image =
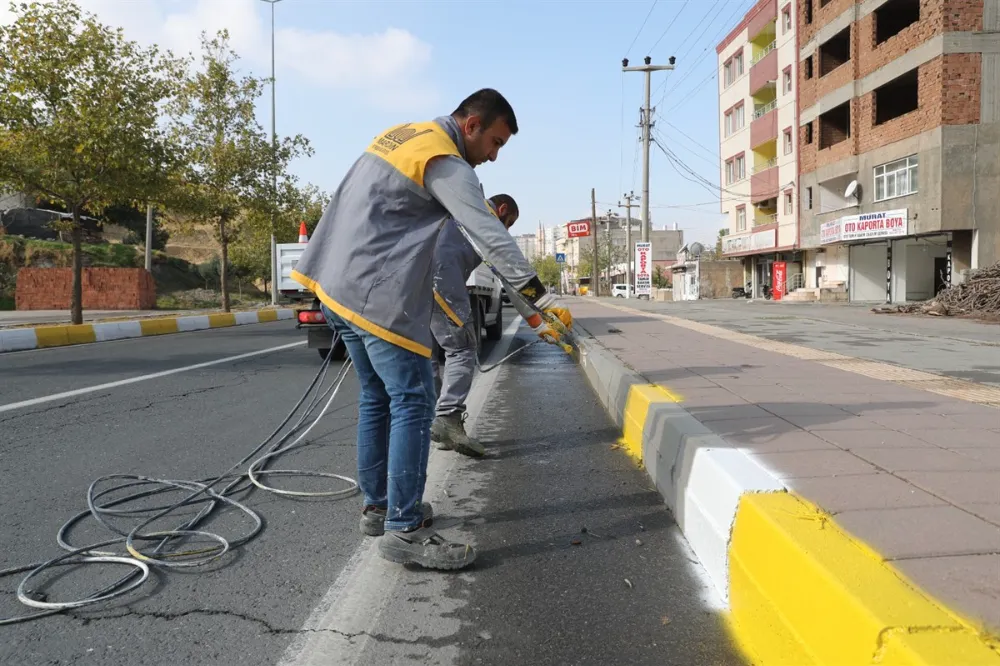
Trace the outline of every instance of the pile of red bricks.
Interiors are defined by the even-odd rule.
[[[151,273],[141,268],[84,268],[82,279],[82,297],[84,309],[112,310],[144,310],[154,308],[156,300],[156,286]],[[72,268],[25,268],[18,271],[15,298],[16,310],[65,310],[71,308],[72,280]]]

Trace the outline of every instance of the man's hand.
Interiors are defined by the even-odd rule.
[[[552,315],[558,319],[566,329],[571,330],[573,325],[573,318],[570,312],[567,308],[557,306],[545,310],[546,313]]]

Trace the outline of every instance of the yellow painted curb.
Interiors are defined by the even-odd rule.
[[[278,314],[277,310],[262,310],[258,312],[258,321],[261,323],[267,323],[274,322],[278,321]]]
[[[626,453],[635,460],[641,462],[643,455],[643,433],[650,406],[655,403],[670,402],[677,402],[674,395],[662,387],[654,384],[648,385],[632,385],[629,390],[624,411],[623,446]]]
[[[63,346],[75,344],[92,343],[96,341],[96,335],[91,324],[69,325],[35,328],[38,348]]]
[[[224,313],[222,314],[216,314],[208,315],[209,323],[210,327],[213,328],[230,327],[235,325],[236,323],[235,315],[231,313]]]
[[[147,336],[169,334],[176,333],[179,331],[177,318],[164,318],[158,319],[139,320],[142,336]]]
[[[915,586],[871,549],[838,527],[832,517],[793,493],[750,493],[740,499],[730,545],[730,620],[734,636],[750,657],[767,666],[846,665],[915,666],[1000,666],[1000,653],[990,647],[988,637]]]

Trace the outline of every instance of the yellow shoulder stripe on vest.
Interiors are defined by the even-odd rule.
[[[446,155],[460,155],[457,147],[450,137],[435,121],[419,123],[409,123],[395,127],[376,137],[366,151],[383,159],[404,175],[423,188],[424,182],[424,175],[427,164],[433,158]]]
[[[328,295],[317,282],[293,269],[290,277],[314,293],[324,305],[345,320],[382,339],[426,358],[430,358],[432,354],[430,348],[417,342],[405,338],[368,320],[337,302]]]
[[[435,289],[434,294],[434,298],[437,304],[453,323],[460,327],[464,326],[464,322],[462,321],[439,293]]]

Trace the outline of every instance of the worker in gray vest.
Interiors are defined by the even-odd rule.
[[[493,89],[483,89],[466,98],[453,113],[428,122],[406,123],[380,133],[347,172],[328,205],[291,277],[315,294],[330,325],[343,339],[359,380],[358,446],[358,484],[365,498],[359,524],[364,535],[382,535],[378,553],[387,560],[440,569],[460,569],[472,563],[477,555],[471,545],[450,543],[431,529],[432,507],[423,501],[434,407],[431,319],[433,304],[432,266],[438,234],[445,221],[452,218],[465,230],[486,259],[503,274],[525,300],[569,326],[572,317],[546,291],[513,239],[487,205],[473,167],[496,159],[499,151],[519,128],[509,101]],[[558,343],[561,334],[516,299],[518,309],[541,338]]]
[[[472,330],[475,320],[467,288],[467,282],[482,260],[453,221],[447,221],[438,236],[434,265],[434,288],[435,304],[431,319],[431,330],[437,346],[433,358],[437,400],[435,418],[431,427],[431,440],[439,449],[456,451],[465,455],[477,457],[484,455],[485,450],[481,443],[467,435],[464,426],[466,403],[471,387],[476,365],[478,333]],[[490,197],[488,204],[508,231],[518,218],[518,207],[513,198],[505,193]]]

